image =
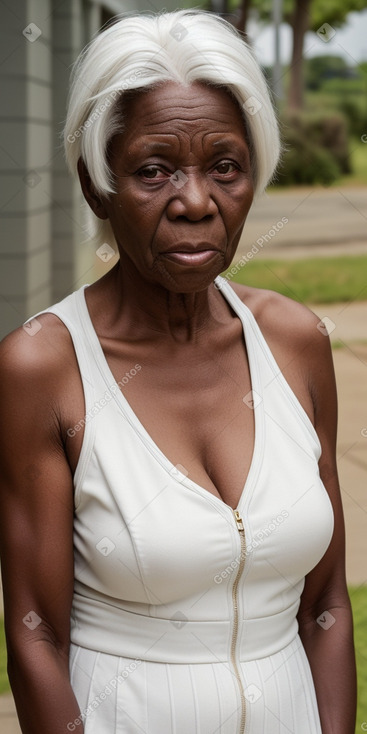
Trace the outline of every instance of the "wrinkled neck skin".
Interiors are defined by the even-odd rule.
[[[228,318],[228,306],[213,282],[206,288],[197,292],[181,293],[170,291],[153,282],[148,282],[142,278],[137,270],[128,258],[124,258],[122,253],[122,258],[106,276],[106,286],[105,290],[111,316],[111,321],[121,333],[134,333],[136,338],[154,338],[154,331],[159,339],[163,338],[169,342],[194,343],[209,331],[213,331]]]

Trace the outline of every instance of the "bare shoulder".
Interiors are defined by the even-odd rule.
[[[306,306],[274,291],[250,287],[234,283],[232,286],[238,296],[251,311],[269,344],[287,345],[287,352],[291,346],[298,350],[303,347],[322,349],[327,353],[329,349],[329,341],[327,332],[318,316]]]
[[[23,424],[28,423],[28,415],[38,416],[38,424],[43,426],[45,430],[51,430],[56,438],[60,430],[64,433],[64,422],[69,418],[76,392],[75,382],[78,378],[78,372],[74,350],[69,332],[59,318],[53,314],[46,313],[38,316],[30,322],[30,327],[19,327],[6,336],[0,344],[0,401],[3,414],[16,411]]]
[[[43,313],[24,325],[9,333],[0,343],[0,371],[3,377],[11,374],[15,379],[19,376],[43,379],[46,375],[50,377],[65,368],[73,352],[71,337],[66,327],[56,315],[49,313]]]
[[[236,293],[253,314],[268,345],[280,369],[314,424],[318,429],[319,437],[322,437],[323,422],[329,420],[331,427],[329,433],[335,435],[337,398],[332,353],[328,332],[319,317],[306,306],[275,292],[234,284],[233,286]]]

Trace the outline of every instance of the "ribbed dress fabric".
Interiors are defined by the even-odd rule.
[[[55,313],[70,331],[83,384],[86,411],[83,443],[75,475],[75,583],[71,622],[70,677],[87,734],[322,734],[311,670],[298,633],[296,617],[306,574],[317,565],[329,545],[334,528],[331,502],[319,475],[320,442],[310,420],[282,374],[252,314],[225,279],[218,277],[215,285],[241,321],[249,360],[255,425],[255,441],[251,465],[237,509],[244,523],[246,548],[242,570],[240,535],[232,508],[190,479],[182,466],[173,466],[149,435],[130,406],[110,370],[88,312],[83,287],[43,312]],[[232,589],[238,574],[238,635],[234,635],[235,610]],[[139,380],[139,369],[127,379]],[[236,675],[232,655],[237,663],[240,681]],[[249,396],[245,396],[244,409],[248,409]],[[72,732],[77,722],[67,725]]]

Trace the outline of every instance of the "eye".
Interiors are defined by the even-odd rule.
[[[155,165],[150,165],[140,169],[137,173],[138,176],[146,180],[155,181],[160,181],[166,179],[167,175],[162,169]]]
[[[215,166],[214,171],[220,174],[221,175],[226,175],[231,174],[238,170],[238,167],[234,162],[227,160],[223,161],[222,161]]]

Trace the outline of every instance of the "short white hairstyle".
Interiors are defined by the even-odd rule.
[[[115,192],[112,172],[109,167],[107,157],[107,146],[115,134],[123,132],[123,117],[119,103],[127,91],[149,89],[161,83],[172,81],[184,85],[200,82],[227,90],[237,101],[242,112],[248,139],[255,195],[263,191],[273,176],[278,161],[280,149],[278,125],[266,81],[250,47],[231,24],[216,15],[204,11],[181,10],[173,12],[150,15],[129,15],[122,17],[98,34],[79,56],[73,68],[68,110],[64,131],[64,139],[66,158],[70,171],[76,176],[78,159],[83,159],[95,189],[99,195],[107,195]],[[114,246],[115,241],[109,220],[99,220],[87,206],[87,231],[89,235]]]

